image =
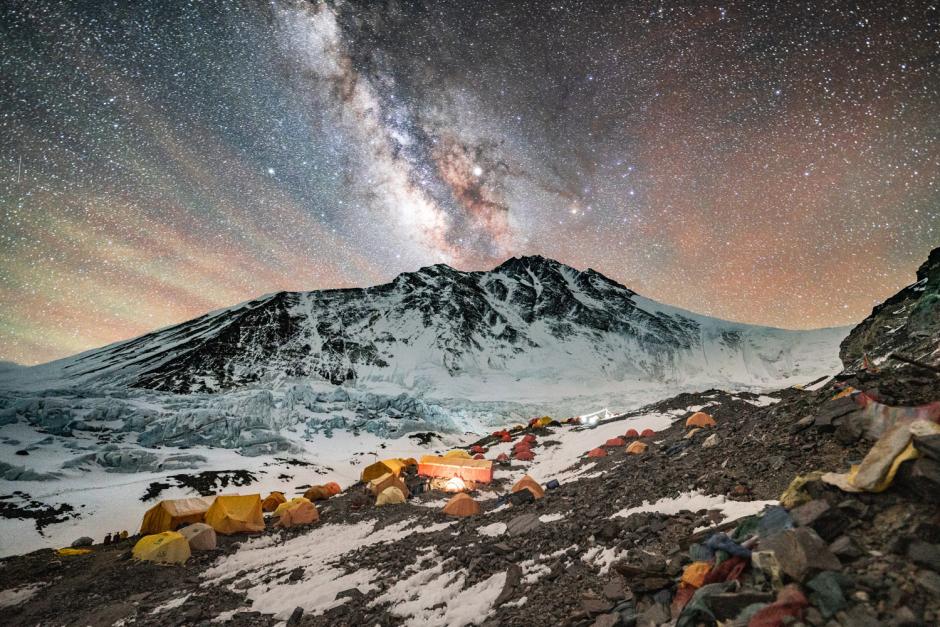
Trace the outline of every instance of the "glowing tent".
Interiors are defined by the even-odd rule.
[[[202,522],[214,499],[203,497],[193,497],[189,498],[166,500],[161,501],[147,511],[144,516],[141,524],[140,533],[144,535],[160,533],[164,531],[173,531],[185,525],[195,522]]]
[[[423,476],[449,479],[458,476],[461,480],[488,484],[493,480],[492,460],[480,460],[431,456],[422,457],[418,466],[418,475]]]

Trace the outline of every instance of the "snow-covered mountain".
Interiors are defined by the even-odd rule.
[[[489,272],[461,272],[443,264],[400,275],[387,284],[368,288],[276,293],[136,338],[14,374],[21,385],[63,388],[140,388],[177,394],[210,393],[249,388],[275,388],[301,380],[376,390],[394,389],[434,397],[475,396],[473,382],[484,384],[490,397],[521,398],[526,382],[572,386],[630,381],[731,386],[765,385],[796,377],[803,379],[839,368],[837,346],[848,330],[789,331],[722,321],[655,303],[592,270],[580,271],[552,260],[537,256],[511,259]]]

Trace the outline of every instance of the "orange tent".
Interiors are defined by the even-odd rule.
[[[218,495],[205,516],[205,522],[213,527],[217,533],[228,534],[243,532],[259,532],[264,530],[265,526],[261,508],[261,498],[257,493],[250,495]]]
[[[647,428],[642,431],[640,435],[642,436],[640,437],[651,437],[655,436],[655,432],[651,429]]]
[[[606,441],[604,446],[609,447],[616,447],[625,446],[626,444],[625,440],[621,438],[617,437],[618,438],[612,438]]]
[[[284,494],[278,491],[272,491],[262,502],[262,512],[273,512],[281,504],[286,502],[287,500]]]
[[[708,414],[700,411],[695,413],[686,420],[686,428],[695,427],[703,428],[716,426],[715,420]]]
[[[626,452],[632,455],[638,455],[643,453],[648,450],[648,446],[646,443],[638,441],[634,441],[627,447]]]
[[[480,514],[481,509],[480,505],[465,493],[458,493],[443,507],[443,513],[449,516],[462,517],[466,517]]]
[[[140,534],[145,535],[159,534],[165,531],[173,531],[188,524],[196,522],[203,522],[206,514],[212,504],[212,498],[202,497],[162,500],[146,512],[141,523]]]
[[[511,492],[515,493],[526,489],[530,491],[537,500],[544,496],[544,491],[540,485],[531,477],[529,475],[525,475],[512,487]]]
[[[341,486],[338,483],[334,482],[330,482],[323,485],[331,495],[334,496],[342,492]]]
[[[589,457],[596,458],[608,456],[606,450],[602,448],[595,448],[588,452],[587,455]]]
[[[289,528],[312,523],[318,521],[319,515],[315,505],[310,501],[306,499],[294,499],[290,505],[282,510],[276,526],[284,528]]]
[[[491,483],[493,476],[492,461],[457,458],[449,458],[433,456],[423,456],[418,466],[418,475],[448,479],[458,477],[465,481],[472,481],[478,483]]]
[[[626,432],[625,437],[628,438],[638,438],[639,434],[637,430],[631,428]]]
[[[302,497],[312,502],[330,499],[332,495],[326,486],[318,485],[317,486],[313,486],[306,490],[306,491]]]

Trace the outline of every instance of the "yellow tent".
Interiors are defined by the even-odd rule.
[[[137,542],[132,551],[134,558],[141,560],[163,563],[181,564],[186,562],[191,554],[189,543],[182,534],[172,531],[166,531],[158,534],[148,535]]]
[[[256,532],[263,531],[265,527],[261,507],[261,499],[259,494],[251,495],[218,495],[205,516],[205,522],[213,527],[218,532],[226,535],[243,532]]]
[[[291,499],[291,500],[281,504],[277,507],[273,513],[273,517],[278,517],[285,511],[301,503],[306,502],[310,502],[310,499],[303,497],[295,497]]]
[[[198,497],[167,500],[161,501],[147,511],[144,516],[141,524],[140,533],[144,535],[160,533],[164,531],[172,531],[191,523],[203,521],[205,515],[212,503],[212,498]]]
[[[461,449],[456,449],[447,452],[442,456],[446,458],[450,458],[471,459],[472,457],[468,451]]]
[[[544,416],[536,421],[536,426],[540,427],[544,427],[549,425],[553,420],[550,416]]]
[[[277,491],[272,491],[262,502],[262,512],[272,512],[281,504],[287,500],[283,492]]]
[[[391,458],[379,461],[366,467],[361,474],[361,481],[366,483],[387,473],[399,476],[404,468],[417,465],[417,461],[410,458]]]
[[[397,487],[407,498],[408,494],[408,489],[399,477],[390,473],[387,473],[375,479],[374,479],[368,483],[368,488],[375,497],[389,487]]]
[[[405,496],[399,488],[393,486],[386,488],[383,492],[379,494],[375,504],[378,506],[405,503]]]

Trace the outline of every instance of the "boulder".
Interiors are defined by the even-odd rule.
[[[806,527],[801,527],[794,529],[788,529],[761,541],[760,551],[773,551],[783,573],[796,581],[801,582],[819,571],[828,570],[836,571],[841,570],[841,564],[822,539],[813,529]]]

